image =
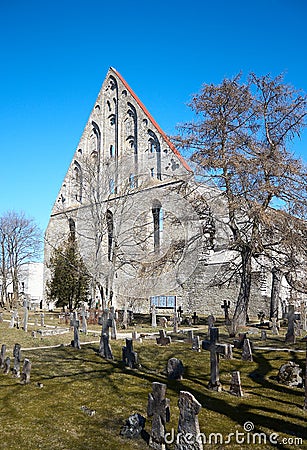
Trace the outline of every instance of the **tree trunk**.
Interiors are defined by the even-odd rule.
[[[242,268],[240,289],[235,310],[231,326],[231,335],[234,336],[238,331],[238,327],[246,325],[247,314],[250,296],[251,284],[251,273],[252,269],[251,264],[252,260],[252,256],[250,248],[246,247],[241,251],[241,258]]]
[[[272,272],[272,286],[271,291],[270,312],[270,318],[274,318],[278,319],[278,308],[280,297],[280,291],[283,274],[281,270],[275,267],[273,267]]]

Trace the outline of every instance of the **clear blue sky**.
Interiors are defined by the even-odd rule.
[[[203,83],[220,83],[224,77],[231,77],[242,71],[245,76],[252,70],[258,75],[270,73],[274,76],[285,71],[285,81],[307,92],[307,34],[306,30],[307,4],[306,0],[213,0],[184,1],[180,0],[116,0],[81,0],[15,0],[0,2],[0,44],[1,52],[0,89],[0,140],[1,162],[0,185],[0,214],[8,210],[23,211],[45,230],[51,209],[109,66],[113,66],[118,70],[167,134],[175,133],[175,125],[191,118],[191,112],[186,105],[192,93],[198,92]],[[304,132],[300,141],[296,141],[293,150],[307,161],[307,133]]]

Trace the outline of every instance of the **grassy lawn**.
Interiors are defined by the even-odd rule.
[[[208,438],[210,433],[221,433],[225,440],[229,433],[244,433],[243,424],[251,421],[255,428],[253,432],[264,432],[268,441],[265,445],[247,444],[248,432],[241,436],[246,440],[242,443],[206,444],[204,448],[221,449],[239,449],[246,448],[263,449],[275,448],[284,449],[307,449],[306,422],[306,413],[302,408],[304,400],[304,390],[281,385],[275,380],[281,363],[293,360],[305,370],[305,352],[268,351],[261,349],[254,350],[254,362],[241,361],[241,351],[234,349],[234,360],[220,360],[220,379],[225,390],[219,393],[207,389],[210,373],[209,352],[196,353],[190,350],[191,345],[182,341],[182,332],[175,336],[176,340],[168,347],[157,346],[151,338],[133,344],[141,365],[139,371],[122,367],[121,356],[124,340],[110,341],[115,361],[107,361],[98,356],[98,343],[85,343],[99,340],[100,327],[89,325],[93,332],[86,336],[81,334],[82,349],[77,350],[68,345],[73,337],[72,331],[64,335],[41,338],[32,338],[31,331],[40,327],[29,324],[27,334],[21,329],[9,329],[9,322],[0,323],[0,344],[6,344],[12,367],[13,361],[12,352],[14,344],[18,342],[22,348],[22,359],[29,358],[32,363],[31,381],[29,385],[21,385],[19,380],[0,372],[1,420],[1,449],[20,449],[27,450],[46,449],[127,450],[149,448],[143,439],[133,440],[122,438],[119,433],[122,426],[129,415],[138,412],[147,418],[145,430],[150,433],[151,421],[146,415],[148,395],[151,391],[152,381],[167,383],[167,395],[171,404],[171,420],[166,426],[167,431],[177,430],[179,410],[177,405],[180,390],[190,391],[202,405],[199,417],[200,429]],[[179,357],[186,368],[183,381],[168,381],[164,373],[166,363],[169,357]],[[228,393],[232,370],[240,370],[244,397],[236,398]],[[262,342],[257,334],[251,336],[255,346],[266,346],[286,347],[283,336],[271,336],[268,331],[268,341]],[[44,323],[65,328],[65,324],[59,324],[56,315],[46,314]],[[279,435],[279,446],[269,442],[271,432]],[[97,413],[90,417],[81,410],[83,404]],[[220,342],[231,341],[221,326]],[[298,342],[293,348],[305,350],[305,343]],[[198,327],[201,337],[206,337],[206,327]],[[295,445],[294,438],[304,438],[303,444]],[[136,329],[143,333],[143,328],[139,324]],[[39,348],[53,345],[59,345],[54,348]],[[147,325],[143,327],[147,332],[151,328]],[[287,439],[289,443],[281,443],[281,439]],[[4,314],[4,318],[9,320],[9,314]],[[170,443],[169,448],[174,450],[174,445]]]

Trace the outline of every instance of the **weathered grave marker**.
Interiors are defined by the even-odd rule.
[[[149,417],[152,417],[152,427],[150,435],[149,446],[155,449],[160,450],[166,450],[165,441],[165,423],[170,421],[170,401],[165,397],[166,391],[166,385],[158,382],[152,382],[152,393],[149,394],[148,399],[147,413]]]
[[[182,380],[184,371],[184,367],[182,362],[180,359],[174,358],[170,358],[168,361],[166,370],[168,379],[171,380]]]
[[[75,348],[79,349],[81,348],[79,338],[79,327],[80,323],[78,318],[78,314],[76,310],[75,312],[74,310],[73,315],[70,325],[73,326],[74,334],[74,338],[72,342],[72,346]]]
[[[156,316],[156,306],[154,305],[152,305],[151,310],[151,325],[154,329],[155,328],[157,327]]]
[[[198,418],[198,415],[202,407],[192,394],[186,391],[180,391],[180,394],[178,404],[180,412],[178,426],[178,430],[176,442],[175,446],[175,450],[203,450],[203,446],[202,441],[200,438],[200,430]]]
[[[192,318],[193,325],[197,325],[198,323],[199,318],[198,317],[196,313],[197,312],[194,312]]]
[[[289,305],[288,310],[288,328],[285,339],[285,342],[290,344],[294,344],[295,342],[295,310],[294,305]]]
[[[246,337],[243,341],[242,352],[242,360],[247,361],[253,361],[252,350],[250,342],[251,341],[247,338]]]
[[[17,378],[21,377],[20,376],[20,370],[21,352],[21,348],[20,344],[16,343],[14,347],[13,353],[14,359],[13,376]]]
[[[82,323],[82,332],[85,334],[87,334],[87,312],[84,305],[83,306],[81,311]]]
[[[202,343],[202,349],[210,351],[210,381],[207,387],[212,390],[221,391],[222,387],[219,380],[219,355],[222,354],[227,357],[229,350],[229,344],[221,344],[218,342],[219,338],[219,329],[216,327],[212,327],[210,330],[210,341],[204,340]]]
[[[265,330],[261,330],[261,339],[262,341],[266,341],[267,337],[267,334]]]
[[[101,336],[99,349],[99,353],[103,358],[108,359],[113,359],[113,356],[111,348],[109,342],[109,337],[107,334],[103,333]]]
[[[117,310],[116,312],[114,306],[111,306],[109,316],[111,331],[111,339],[117,340],[117,331],[116,322],[118,318]]]
[[[4,363],[3,372],[4,374],[8,374],[10,369],[10,357],[6,357]]]
[[[215,322],[216,320],[214,316],[213,315],[209,315],[207,319],[208,325],[208,334],[210,337],[210,330],[213,326],[214,327]]]
[[[138,367],[138,357],[136,352],[134,352],[133,347],[133,342],[131,338],[126,338],[126,346],[122,348],[122,359],[125,365],[131,368],[132,369],[137,369]]]
[[[137,413],[134,414],[130,416],[129,416],[125,423],[120,432],[120,435],[129,438],[138,438],[141,434],[145,426],[146,418],[141,415]]]
[[[45,314],[43,313],[40,314],[41,327],[44,327],[45,325]]]
[[[186,342],[188,343],[192,343],[194,338],[194,331],[192,330],[188,330],[187,333],[187,337]]]
[[[222,305],[221,306],[222,309],[224,309],[224,313],[225,323],[226,325],[230,325],[231,321],[230,320],[229,314],[230,306],[230,301],[228,300],[229,301],[224,300]]]
[[[240,372],[238,371],[233,371],[232,373],[232,377],[230,387],[230,393],[239,397],[243,397],[243,392],[241,386]]]
[[[161,327],[166,328],[167,326],[167,318],[165,317],[160,317],[159,319],[159,323]]]
[[[15,326],[15,319],[17,322],[18,318],[18,312],[15,310],[11,312],[11,319],[10,323],[9,328],[14,328]]]
[[[197,336],[193,338],[192,343],[192,350],[194,351],[201,352],[201,349],[199,336]]]
[[[165,346],[170,344],[171,342],[171,337],[166,335],[166,334],[165,330],[159,330],[159,338],[156,338],[156,341],[158,345]]]
[[[6,345],[4,344],[2,344],[0,356],[0,368],[3,368],[4,366],[6,351]]]
[[[32,366],[32,365],[29,359],[25,358],[22,370],[21,379],[21,383],[26,384],[28,384],[30,381],[30,374]]]
[[[271,320],[270,325],[272,329],[272,334],[275,335],[279,335],[279,322],[276,317],[272,317]]]
[[[23,301],[24,314],[23,327],[24,331],[27,332],[28,324],[28,301],[26,297],[25,297]]]

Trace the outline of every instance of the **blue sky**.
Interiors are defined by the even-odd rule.
[[[303,0],[260,0],[256,2],[236,0],[195,1],[171,0],[140,1],[70,0],[55,0],[47,2],[35,0],[1,1],[0,12],[0,149],[1,155],[0,196],[0,215],[8,210],[23,211],[44,230],[47,225],[50,212],[89,115],[109,67],[114,66],[118,70],[167,134],[173,134],[178,123],[191,119],[191,112],[186,105],[193,93],[198,92],[203,83],[220,83],[224,77],[232,77],[242,70],[244,76],[252,71],[259,75],[285,73],[285,82],[307,93],[307,34],[306,30],[307,2]],[[297,141],[291,149],[307,161],[307,132]]]

